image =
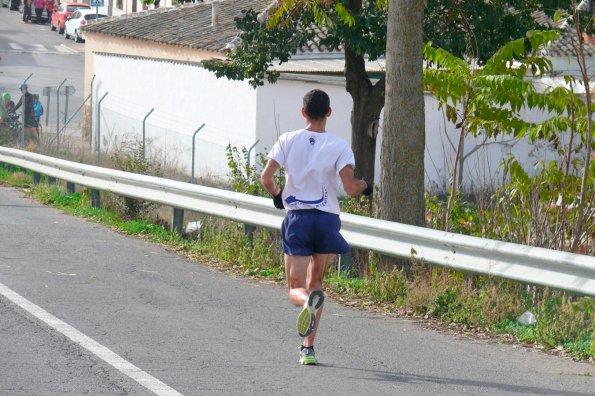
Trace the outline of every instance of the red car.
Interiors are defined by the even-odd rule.
[[[89,9],[91,8],[89,4],[80,3],[72,2],[67,2],[59,5],[56,10],[52,13],[51,18],[50,26],[52,31],[58,30],[59,34],[63,34],[65,24],[68,17],[74,12],[80,9]]]

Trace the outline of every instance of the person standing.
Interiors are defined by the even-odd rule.
[[[27,23],[28,22],[31,20],[32,4],[33,0],[23,0],[23,22]]]
[[[36,128],[38,137],[41,129],[41,125],[40,121],[42,116],[44,112],[42,104],[39,100],[39,95],[35,94],[34,93],[33,98],[34,103],[33,106],[34,113],[36,124]]]
[[[28,87],[26,84],[22,84],[20,88],[22,95],[18,102],[14,108],[14,112],[23,105],[24,119],[24,130],[25,144],[28,145],[32,143],[38,144],[37,123],[35,119],[33,95],[28,92]]]
[[[314,342],[321,316],[324,297],[322,286],[325,271],[332,256],[349,252],[349,246],[340,233],[339,180],[348,195],[372,195],[373,186],[364,180],[356,179],[354,175],[355,162],[353,152],[346,141],[327,132],[326,123],[332,111],[329,97],[323,90],[315,89],[304,95],[301,113],[307,123],[305,128],[281,135],[268,154],[269,159],[261,175],[261,183],[273,197],[274,207],[287,211],[281,230],[289,301],[302,309],[297,319],[297,332],[304,339],[300,348],[300,363],[307,365],[318,364],[314,349]],[[285,169],[285,188],[278,187],[273,176],[281,168]]]
[[[55,7],[54,2],[54,0],[45,0],[45,4],[47,15],[47,23],[50,24],[51,24],[51,17]]]
[[[4,92],[2,95],[3,102],[2,104],[6,112],[10,113],[14,111],[15,105],[14,101],[12,101],[11,94],[8,92]]]
[[[43,20],[41,20],[44,7],[45,7],[45,0],[33,0],[33,4],[35,9],[36,17],[36,23],[41,25],[42,21]]]

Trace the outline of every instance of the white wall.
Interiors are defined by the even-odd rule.
[[[171,164],[177,164],[190,174],[192,153],[192,136],[203,122],[207,125],[196,135],[196,175],[227,176],[227,162],[224,149],[228,144],[250,146],[255,140],[254,132],[256,121],[256,92],[245,83],[216,78],[213,74],[195,65],[153,60],[139,60],[134,58],[96,54],[94,58],[95,83],[93,99],[95,106],[104,93],[108,92],[101,106],[101,119],[102,151],[111,149],[113,145],[124,140],[142,136],[142,120],[152,108],[156,109],[146,120],[146,136],[150,146]]]

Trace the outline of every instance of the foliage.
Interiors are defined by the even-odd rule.
[[[529,73],[539,77],[553,68],[550,60],[534,55],[536,50],[557,38],[557,31],[528,31],[526,38],[512,41],[501,48],[479,69],[465,61],[441,49],[426,45],[424,49],[425,57],[431,67],[427,68],[424,73],[426,87],[437,99],[445,111],[447,118],[460,130],[460,134],[453,174],[449,207],[454,203],[459,185],[462,181],[463,154],[463,142],[466,135],[484,135],[487,139],[502,135],[511,135],[517,138],[528,137],[530,141],[545,140],[559,147],[561,134],[568,131],[579,135],[580,139],[569,151],[581,151],[588,139],[587,107],[574,91],[577,81],[571,77],[566,77],[567,86],[547,87],[543,90],[537,90],[534,81],[524,77]],[[532,109],[553,115],[541,122],[528,122],[519,115],[520,109]],[[448,210],[445,227],[449,226]],[[531,48],[534,52],[528,52],[527,47]]]
[[[532,14],[536,10],[541,7],[540,0],[495,0],[487,1],[465,0],[428,0],[425,10],[424,21],[424,36],[426,40],[460,58],[464,57],[478,59],[480,63],[484,63],[496,53],[503,44],[516,38],[525,36],[527,31],[539,28]]]
[[[535,56],[526,50],[525,44],[529,43],[534,50],[556,39],[557,31],[530,31],[525,38],[512,41],[503,46],[488,60],[483,68],[476,68],[474,64],[455,56],[440,48],[434,48],[430,43],[424,46],[424,55],[429,67],[424,70],[424,83],[427,90],[432,93],[444,108],[448,119],[459,128],[464,128],[473,135],[484,134],[491,137],[501,134],[511,134],[518,137],[525,135],[532,125],[519,118],[518,112],[524,105],[534,108],[552,110],[562,106],[557,97],[552,97],[552,90],[542,94],[537,91],[532,82],[524,79],[528,71],[537,76],[552,70],[551,60],[541,57]]]
[[[259,169],[263,169],[268,160],[261,152],[256,155],[256,164],[250,164],[250,154],[244,146],[240,149],[234,146],[228,145],[226,148],[226,152],[230,174],[229,173],[231,186],[234,191],[264,197],[270,197],[270,194],[265,190],[260,181],[260,174]],[[274,177],[278,186],[283,186],[285,174],[282,168]]]
[[[540,161],[535,165],[539,172],[531,178],[514,158],[509,158],[504,165],[505,171],[511,181],[498,189],[492,198],[493,213],[486,223],[486,229],[492,231],[485,237],[509,240],[524,244],[560,250],[568,249],[568,242],[579,237],[587,252],[589,239],[592,245],[595,239],[595,165],[590,173],[589,188],[587,192],[585,226],[583,235],[576,235],[578,199],[581,187],[581,178],[577,174],[581,163],[577,161],[575,170],[570,172],[564,171],[564,165],[554,161]]]
[[[5,181],[8,185],[18,187],[25,188],[30,186],[33,181],[31,172],[23,170],[18,167],[11,167],[0,166],[0,182]]]
[[[163,171],[159,163],[146,158],[144,153],[145,149],[141,141],[124,142],[121,149],[114,152],[110,157],[117,169],[133,173],[161,177],[163,176]],[[123,202],[125,216],[130,219],[141,217],[155,206],[152,203],[129,197],[121,197],[119,199]]]
[[[463,198],[461,193],[458,192],[453,202],[449,215],[448,229],[452,232],[467,235],[478,235],[482,221],[483,220],[475,205]],[[426,211],[429,222],[428,227],[435,229],[446,229],[447,227],[444,214],[447,209],[447,199],[443,196],[431,196],[426,193]]]
[[[241,268],[246,275],[258,275],[276,279],[284,279],[283,260],[283,255],[280,248],[280,233],[258,228],[250,235],[246,233],[243,225],[236,223],[223,221],[208,217],[203,220],[199,244],[197,250],[203,253],[212,255],[217,258],[225,261],[231,265]]]

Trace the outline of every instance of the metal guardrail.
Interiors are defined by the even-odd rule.
[[[595,297],[595,257],[473,237],[349,214],[341,214],[342,233],[351,246],[398,257],[414,257],[431,264],[449,267],[457,270],[482,274],[569,291],[577,294]],[[59,179],[96,189],[210,215],[240,222],[279,230],[285,213],[274,208],[270,199],[160,178],[136,174],[72,162],[15,149],[0,147],[0,162],[15,165]]]

